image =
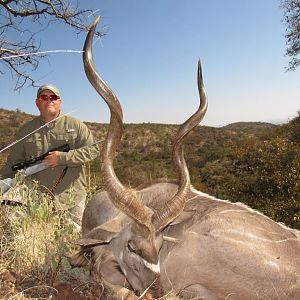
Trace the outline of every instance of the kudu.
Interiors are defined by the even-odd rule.
[[[198,67],[198,85],[200,97],[200,105],[196,113],[181,125],[175,138],[173,149],[173,162],[177,170],[178,180],[177,184],[166,181],[157,182],[140,189],[127,188],[119,181],[114,171],[113,161],[122,136],[122,110],[118,99],[96,71],[92,53],[92,41],[98,18],[92,25],[85,42],[83,58],[86,75],[93,86],[109,106],[111,117],[107,136],[102,151],[101,171],[106,192],[100,192],[88,203],[84,212],[82,226],[82,238],[78,242],[81,250],[70,258],[70,263],[74,266],[88,265],[93,279],[116,288],[116,293],[122,300],[122,287],[127,287],[140,296],[148,290],[156,298],[172,291],[184,298],[211,299],[281,299],[300,299],[299,265],[300,259],[300,237],[299,232],[278,223],[242,204],[217,199],[196,190],[191,186],[189,174],[184,158],[182,145],[185,137],[203,118],[207,108],[207,99],[203,83],[200,61]]]

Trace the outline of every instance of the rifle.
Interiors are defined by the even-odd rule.
[[[51,152],[57,151],[64,152],[68,152],[70,149],[69,144],[64,144],[64,145],[54,148],[39,156],[31,158],[28,160],[23,161],[15,164],[11,167],[13,172],[14,171],[22,170],[24,176],[29,176],[39,172],[48,168],[48,166],[43,163],[42,162],[44,158],[48,156]],[[15,185],[15,179],[11,178],[7,178],[3,180],[0,180],[0,188],[4,194],[4,192],[5,192]]]
[[[42,164],[42,160],[52,152],[54,151],[67,152],[71,149],[70,148],[68,144],[64,144],[64,145],[52,149],[45,153],[40,156],[33,158],[31,158],[22,162],[14,164],[12,167],[12,171],[22,170],[23,175],[26,177],[26,176],[30,176],[34,174],[44,170],[48,168],[48,166],[43,163]],[[5,178],[7,179],[0,180],[0,191],[5,192],[15,185],[15,179],[9,178]],[[86,147],[93,146],[97,144],[105,142],[103,141],[105,140],[100,140],[93,143],[94,144],[83,146]],[[0,198],[0,202],[1,204],[1,200]]]
[[[24,169],[34,165],[39,162],[43,161],[45,157],[47,157],[50,153],[51,152],[57,151],[64,152],[68,152],[70,149],[69,144],[64,144],[64,145],[56,147],[41,155],[34,158],[35,157],[28,159],[30,160],[26,160],[19,163],[14,164],[11,168],[12,168],[12,171],[16,171]]]

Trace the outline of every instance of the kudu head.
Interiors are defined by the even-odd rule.
[[[141,292],[159,276],[159,252],[163,242],[162,230],[177,217],[183,210],[191,187],[189,173],[184,157],[182,144],[185,138],[192,129],[197,126],[204,116],[207,108],[207,99],[203,83],[200,60],[198,66],[198,85],[200,97],[200,104],[198,110],[184,123],[180,127],[175,138],[173,149],[173,162],[178,174],[178,191],[153,209],[144,204],[137,191],[123,185],[116,176],[113,166],[113,161],[120,143],[122,134],[123,118],[122,109],[117,97],[97,72],[93,61],[92,46],[93,37],[99,18],[97,18],[92,25],[88,33],[83,50],[83,61],[86,74],[91,84],[108,105],[111,114],[109,127],[101,155],[101,172],[106,190],[112,203],[121,211],[121,215],[85,233],[82,239],[77,243],[83,247],[92,247],[98,245],[109,245],[118,261],[122,271],[134,289]]]

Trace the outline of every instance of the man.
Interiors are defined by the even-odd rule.
[[[98,146],[94,144],[94,139],[92,134],[86,125],[76,118],[69,116],[64,116],[61,111],[61,101],[59,89],[51,84],[45,84],[38,89],[36,101],[36,105],[40,112],[40,116],[25,124],[19,131],[17,135],[18,140],[44,125],[46,125],[12,147],[12,151],[7,160],[7,162],[0,172],[3,178],[15,176],[11,168],[16,163],[42,155],[52,149],[67,143],[71,149],[67,152],[52,151],[43,161],[49,168],[33,175],[32,177],[49,190],[63,203],[68,203],[71,199],[70,211],[72,218],[77,224],[81,224],[81,219],[85,204],[86,190],[86,181],[84,171],[84,163],[91,161],[97,157],[99,150]]]

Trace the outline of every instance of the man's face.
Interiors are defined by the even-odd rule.
[[[48,90],[44,90],[41,94],[36,100],[36,104],[39,110],[42,117],[55,117],[59,115],[61,104],[61,99],[56,97],[56,96],[52,91]],[[51,95],[52,96],[58,99],[51,99]]]

